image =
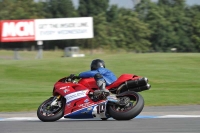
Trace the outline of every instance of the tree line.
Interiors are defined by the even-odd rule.
[[[54,18],[84,17],[92,16],[94,21],[94,38],[90,39],[80,39],[64,40],[44,41],[44,49],[53,49],[57,47],[62,49],[67,46],[79,46],[84,49],[93,48],[100,48],[112,50],[115,49],[123,49],[132,52],[169,52],[172,48],[176,48],[178,52],[200,52],[200,5],[188,6],[184,0],[159,0],[155,3],[150,0],[141,0],[133,9],[121,8],[116,5],[109,5],[109,0],[79,0],[79,5],[76,9],[71,0],[42,0],[38,1],[30,0],[0,0],[0,20],[27,19]],[[9,48],[20,47],[29,49],[33,46],[36,45],[35,42],[19,42],[17,43],[0,43],[0,48]]]

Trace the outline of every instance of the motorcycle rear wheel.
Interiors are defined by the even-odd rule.
[[[128,97],[132,100],[125,106],[116,105],[112,105],[108,106],[108,111],[110,116],[115,119],[118,120],[129,120],[135,117],[140,114],[140,113],[143,109],[144,105],[144,100],[142,96],[138,93],[133,91],[126,91],[128,92],[124,92],[116,96],[119,97]]]
[[[51,122],[56,121],[63,117],[64,113],[64,106],[65,108],[64,100],[61,99],[61,100],[57,102],[60,102],[60,106],[51,107],[50,104],[51,106],[52,101],[54,98],[55,97],[50,97],[50,98],[46,100],[39,106],[37,111],[37,115],[40,120],[44,122]]]

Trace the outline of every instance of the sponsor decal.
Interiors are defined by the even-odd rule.
[[[90,101],[87,99],[83,101],[86,103]]]
[[[6,21],[2,21],[2,28],[1,41],[4,42],[23,41],[33,41],[35,40],[35,36],[34,25],[35,25],[34,20],[4,20]]]
[[[83,91],[79,91],[71,93],[65,96],[66,100],[67,103],[77,99],[82,98],[86,96],[87,90]]]
[[[64,93],[66,93],[70,90],[66,89],[65,88]]]
[[[93,104],[89,102],[88,103],[84,103],[77,106],[80,107],[84,107],[82,108],[90,106]]]
[[[68,88],[70,88],[70,86],[64,86],[66,87],[62,87],[59,89],[64,91],[64,93],[66,93],[70,91]]]
[[[65,105],[69,108],[70,106],[71,108],[71,103],[70,102]]]

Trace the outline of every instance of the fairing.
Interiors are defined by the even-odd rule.
[[[72,112],[71,113],[69,112],[63,116],[66,118],[80,119],[89,118],[109,118],[108,114],[107,116],[106,113],[106,107],[107,101],[102,101],[104,102],[94,103],[87,103],[81,104],[78,106],[83,106],[83,107]],[[68,107],[67,109],[69,109]]]

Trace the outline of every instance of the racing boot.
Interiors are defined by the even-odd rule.
[[[97,86],[98,86],[99,90],[95,90],[94,93],[94,97],[95,95],[98,99],[99,97],[99,100],[102,100],[108,98],[106,97],[110,95],[109,89],[108,91],[106,88],[106,83],[101,74],[97,73],[94,78],[95,78]]]
[[[110,93],[108,90],[104,89],[102,90],[95,90],[94,93],[94,97],[99,100],[105,100],[107,97],[108,95],[109,97]]]

